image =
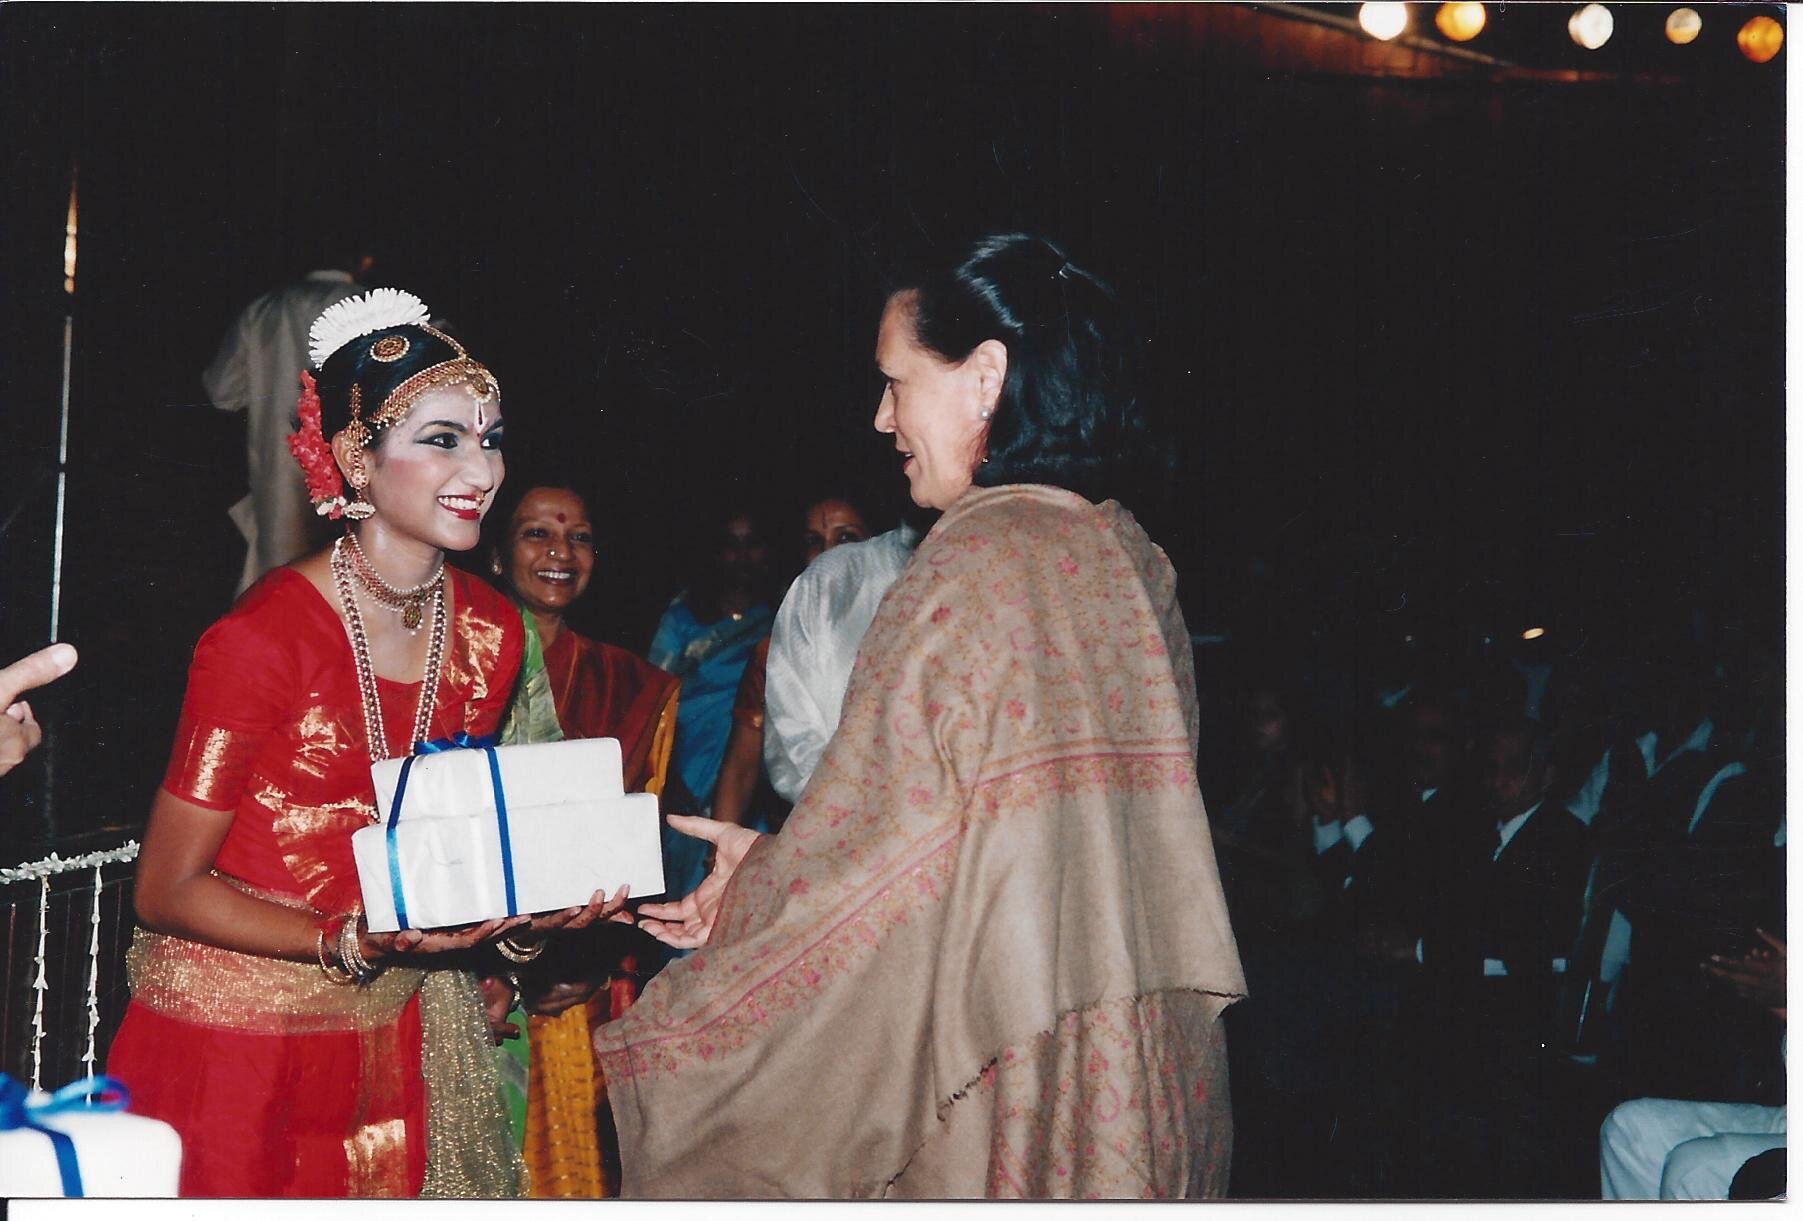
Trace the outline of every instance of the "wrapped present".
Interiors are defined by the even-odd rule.
[[[128,1113],[129,1094],[121,1083],[109,1077],[92,1077],[49,1094],[32,1091],[22,1083],[0,1073],[0,1197],[175,1197],[178,1193],[182,1149],[180,1137],[167,1123]]]
[[[619,742],[603,738],[500,747],[462,735],[456,740],[423,744],[415,756],[376,764],[371,770],[382,822],[353,833],[352,846],[370,929],[433,928],[583,905],[600,889],[610,894],[624,884],[636,898],[658,895],[664,888],[658,801],[652,794],[624,794]]]

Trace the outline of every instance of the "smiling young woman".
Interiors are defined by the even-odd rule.
[[[134,1110],[169,1122],[183,1136],[182,1194],[215,1196],[508,1195],[517,1192],[518,1162],[496,1101],[482,1005],[470,972],[442,967],[443,955],[515,933],[534,937],[611,914],[607,905],[431,932],[370,933],[363,918],[350,835],[376,818],[370,763],[407,753],[416,740],[495,731],[519,666],[522,632],[510,605],[478,580],[445,569],[444,552],[471,548],[503,475],[499,390],[491,373],[427,320],[424,306],[406,293],[381,290],[334,305],[312,328],[318,379],[302,374],[301,430],[291,442],[320,513],[352,525],[334,547],[263,577],[197,644],[170,765],[152,808],[135,881],[139,929],[128,959],[133,996],[107,1066],[132,1089]]]

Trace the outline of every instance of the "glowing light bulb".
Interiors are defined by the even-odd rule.
[[[1743,25],[1737,36],[1737,44],[1742,54],[1752,62],[1762,64],[1768,62],[1778,54],[1784,39],[1783,25],[1770,16],[1760,15],[1752,18]]]
[[[64,292],[71,295],[75,292],[75,278],[77,262],[78,213],[76,184],[72,178],[65,228],[65,242],[63,255],[64,271]]]
[[[1390,2],[1369,2],[1361,5],[1358,14],[1359,25],[1373,37],[1383,41],[1388,41],[1400,35],[1408,26],[1407,4]]]
[[[1522,640],[1533,640],[1541,638],[1546,634],[1546,630],[1542,627],[1535,626],[1524,630],[1521,634]]]
[[[1573,41],[1585,49],[1595,50],[1607,43],[1613,32],[1613,15],[1603,4],[1590,3],[1577,10],[1568,21],[1568,30]]]
[[[1436,14],[1435,23],[1442,35],[1455,42],[1469,41],[1482,31],[1486,22],[1486,12],[1483,4],[1474,2],[1443,3]]]
[[[1666,38],[1675,45],[1686,45],[1694,41],[1699,35],[1702,24],[1701,18],[1697,11],[1691,8],[1677,8],[1668,15],[1664,26]]]

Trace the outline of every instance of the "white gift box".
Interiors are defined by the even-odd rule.
[[[611,894],[624,884],[636,898],[662,894],[664,885],[658,801],[650,794],[624,795],[619,742],[602,738],[494,748],[490,750],[456,749],[375,764],[372,773],[381,821],[351,835],[369,929],[379,932],[466,924],[509,915],[508,881],[511,876],[514,914],[535,914],[586,904],[598,889]]]
[[[31,1121],[65,1134],[73,1142],[80,1178],[81,1194],[86,1197],[147,1197],[174,1198],[178,1194],[182,1149],[180,1137],[169,1124],[123,1111],[70,1107],[46,1113],[41,1109],[50,1096],[36,1091],[30,1095]],[[66,1194],[53,1137],[29,1127],[0,1129],[0,1197],[61,1197]]]

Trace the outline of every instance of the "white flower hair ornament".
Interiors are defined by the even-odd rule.
[[[366,293],[347,298],[327,308],[312,324],[309,334],[309,353],[315,367],[320,369],[332,355],[346,344],[359,337],[380,330],[403,325],[423,325],[429,323],[429,311],[423,302],[411,293],[393,288],[376,288]]]

